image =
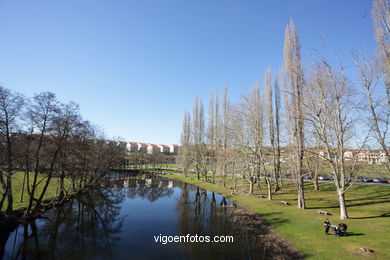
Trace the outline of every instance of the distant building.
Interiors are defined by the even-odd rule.
[[[127,149],[127,142],[121,141],[117,141],[116,143],[118,148],[125,150]]]
[[[142,143],[138,143],[139,147],[138,151],[143,152],[145,152],[146,154],[147,150],[148,144]]]
[[[379,163],[389,163],[389,159],[387,155],[386,157],[386,154],[383,150],[380,154],[379,161]]]
[[[358,150],[357,150],[347,150],[344,152],[344,156],[346,160],[351,160],[357,157],[355,156],[358,156],[359,152]]]
[[[131,142],[127,143],[129,144],[129,151],[132,153],[138,152],[140,147],[139,143],[135,142]]]
[[[169,147],[170,151],[168,151],[172,154],[178,154],[179,150],[179,146],[177,145],[169,145]]]
[[[338,151],[336,150],[330,150],[332,151],[327,152],[329,151],[321,151],[319,152],[319,156],[326,158],[334,158],[338,156]]]
[[[149,144],[147,147],[147,154],[156,154],[160,153],[160,147],[158,145],[154,144]]]
[[[170,147],[166,145],[159,145],[160,149],[160,152],[165,154],[169,154],[170,152]]]
[[[362,162],[366,162],[372,164],[380,164],[387,163],[388,159],[384,151],[374,150],[354,150],[350,149],[352,150],[347,150],[344,152],[344,156],[346,160],[350,160],[357,159],[357,161]],[[329,156],[333,156],[337,157],[339,155],[338,154],[337,150],[332,150],[329,155],[329,153],[325,151],[320,151],[319,155],[326,158],[329,158]]]

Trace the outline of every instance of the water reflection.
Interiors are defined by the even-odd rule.
[[[232,209],[229,206],[231,202],[220,196],[208,191],[183,183],[181,198],[178,202],[179,225],[181,234],[194,234],[207,235],[211,237],[216,236],[233,236],[235,243],[189,243],[181,245],[189,252],[191,257],[195,259],[202,258],[214,259],[218,258],[227,259],[240,259],[244,258],[251,259],[261,259],[264,254],[264,246],[260,243],[259,238],[254,232],[254,230],[242,230],[239,225],[232,222],[227,215],[227,211]]]
[[[266,230],[252,222],[245,226],[241,222],[233,218],[235,206],[228,200],[220,195],[183,183],[161,178],[143,178],[131,177],[113,179],[104,183],[102,187],[90,190],[76,197],[63,206],[46,212],[42,217],[28,223],[17,226],[14,230],[1,229],[0,248],[5,248],[0,254],[4,259],[153,259],[159,258],[182,259],[233,259],[256,259],[269,258],[273,255],[263,238]],[[202,235],[215,236],[229,235],[234,237],[234,243],[172,243],[164,244],[154,242],[154,236],[165,235]],[[282,258],[288,254],[283,253]]]
[[[137,197],[149,200],[151,202],[158,200],[159,198],[172,196],[174,192],[173,187],[173,181],[160,179],[161,178],[148,179],[132,178],[128,178],[128,179],[121,181],[110,182],[106,183],[105,187],[117,187],[124,188],[123,191],[127,196],[128,198],[133,199]]]
[[[121,194],[106,190],[94,189],[80,195],[63,206],[56,208],[45,213],[42,217],[25,224],[19,225],[13,233],[11,233],[5,248],[5,252],[4,259],[67,259],[94,258],[94,256],[105,257],[109,258],[112,254],[111,249],[116,240],[116,236],[120,231],[123,220],[123,216],[119,216],[120,210],[120,204],[124,198]]]

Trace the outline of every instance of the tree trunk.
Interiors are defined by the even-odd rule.
[[[227,163],[223,162],[223,187],[226,187],[226,164]]]
[[[249,192],[251,194],[253,194],[253,190],[254,184],[252,180],[250,181],[250,185],[249,189],[250,187]]]
[[[338,197],[340,208],[340,219],[347,219],[348,217],[347,211],[345,203],[345,193],[341,190],[336,191],[338,192]]]
[[[60,174],[59,183],[59,195],[58,199],[61,200],[65,197],[65,191],[64,182],[65,174],[63,170],[62,170]]]
[[[318,177],[318,173],[317,169],[316,169],[313,175],[312,181],[314,186],[314,190],[317,191],[321,190],[319,188]]]
[[[298,196],[298,208],[305,209],[305,205],[304,192],[303,183],[303,179],[302,177],[298,177],[297,180]]]
[[[213,168],[212,173],[212,183],[215,184],[215,172],[216,172],[215,168]]]
[[[319,191],[318,177],[316,176],[314,176],[313,181],[314,189],[315,191]]]
[[[12,186],[12,178],[11,173],[8,173],[7,176],[7,200],[8,204],[7,205],[6,212],[5,210],[6,215],[11,215],[13,210],[13,203]]]
[[[272,200],[272,186],[270,181],[268,180],[266,180],[268,188],[268,200]]]

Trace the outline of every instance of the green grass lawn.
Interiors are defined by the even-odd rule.
[[[390,175],[385,166],[380,164],[370,164],[366,162],[356,162],[355,167],[355,175],[366,177],[364,176],[377,177],[381,177],[390,178]],[[319,175],[326,175],[331,176],[331,169],[328,162],[324,159],[320,159],[319,161],[318,159],[319,167]],[[346,161],[346,173],[350,173],[354,163],[353,161]],[[285,168],[289,169],[291,167],[290,165],[285,163],[281,165],[285,167]]]
[[[27,186],[25,184],[23,200],[21,202],[21,197],[24,172],[16,172],[12,177],[13,193],[13,197],[14,201],[13,204],[14,210],[21,209],[27,206],[28,202]],[[58,191],[58,178],[52,178],[52,179],[45,194],[44,199],[48,199],[52,198],[56,196]],[[36,193],[36,197],[38,197],[42,190],[46,180],[44,180],[38,185]],[[71,179],[65,179],[64,182],[66,187],[71,187]],[[38,174],[38,182],[44,178],[45,178],[45,174]],[[30,182],[32,182],[34,174],[30,172]],[[6,207],[7,201],[5,201],[5,205],[3,207],[3,211]],[[0,187],[0,193],[2,190]]]
[[[256,186],[254,195],[247,194],[231,195],[231,189],[232,183],[230,179],[226,188],[219,185],[198,181],[193,173],[186,178],[181,175],[164,175],[170,177],[180,179],[184,181],[221,194],[258,214],[271,225],[280,234],[290,242],[309,259],[390,259],[390,187],[374,186],[363,186],[355,185],[346,194],[349,218],[343,221],[339,220],[339,211],[335,188],[333,184],[321,183],[320,187],[321,191],[314,191],[311,183],[305,183],[306,210],[296,208],[296,193],[293,182],[285,182],[281,191],[274,195],[272,201],[257,196],[261,194],[266,196],[267,188],[264,184],[259,190]],[[318,209],[332,213],[329,217],[332,224],[337,224],[343,222],[347,224],[350,235],[346,237],[338,237],[324,234],[323,221],[328,217],[316,215]],[[373,255],[363,255],[357,251],[362,247],[366,247],[376,251]],[[240,183],[238,190],[248,190],[245,183]],[[280,205],[281,200],[291,202],[289,206]]]

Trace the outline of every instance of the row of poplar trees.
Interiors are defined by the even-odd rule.
[[[40,93],[29,99],[20,94],[0,86],[0,216],[29,218],[36,215],[45,207],[57,205],[65,200],[68,195],[95,183],[102,178],[104,172],[119,163],[122,151],[117,147],[116,142],[107,142],[101,130],[81,117],[78,105],[74,103],[64,104],[58,101],[55,95],[50,92]],[[22,212],[13,210],[14,201],[26,203],[26,207]],[[53,186],[56,190],[56,195],[47,200],[45,196]],[[14,197],[15,189],[21,190],[20,197]],[[15,173],[23,174],[23,179],[13,177]],[[19,182],[16,186],[15,181]]]
[[[390,0],[374,0],[372,13],[377,49],[370,59],[362,52],[352,51],[358,77],[354,85],[347,77],[342,64],[332,65],[324,55],[317,53],[310,58],[310,65],[303,69],[298,33],[293,21],[286,25],[284,43],[284,59],[283,66],[278,76],[273,75],[269,67],[264,74],[264,90],[258,82],[249,94],[243,96],[239,102],[233,104],[228,101],[226,85],[223,90],[221,106],[218,93],[211,95],[206,119],[203,102],[196,97],[192,113],[185,112],[181,140],[181,164],[185,175],[189,169],[195,169],[198,179],[203,178],[215,183],[216,176],[221,176],[221,182],[225,187],[227,176],[232,177],[235,189],[237,180],[245,180],[249,185],[249,193],[253,193],[254,186],[263,178],[268,188],[268,199],[272,199],[272,194],[281,189],[282,165],[289,164],[283,175],[291,174],[295,181],[297,193],[297,204],[300,209],[305,209],[305,197],[303,179],[306,175],[312,175],[315,189],[318,189],[317,167],[313,170],[313,160],[322,159],[329,165],[336,189],[340,208],[340,219],[348,218],[344,195],[356,179],[356,165],[357,157],[351,162],[347,163],[344,153],[349,146],[360,150],[366,147],[368,140],[385,153],[385,161],[384,166],[390,175],[389,139],[387,133],[389,127],[390,107]]]

